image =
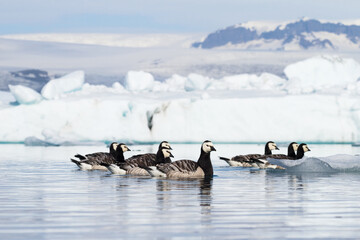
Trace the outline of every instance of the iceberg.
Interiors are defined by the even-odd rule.
[[[186,91],[204,90],[208,88],[211,84],[212,81],[213,80],[208,77],[203,76],[199,74],[198,74],[193,73],[189,74],[185,82],[185,86],[184,87]]]
[[[155,83],[154,77],[149,73],[142,71],[129,71],[126,76],[125,79],[125,86],[127,90],[132,91],[152,91],[154,87]]]
[[[297,67],[286,73],[292,78],[288,80],[269,73],[256,74],[241,74],[214,79],[194,73],[186,77],[175,74],[162,82],[156,81],[150,73],[129,71],[125,79],[124,86],[118,82],[109,87],[102,85],[83,84],[83,72],[73,73],[63,78],[57,79],[54,92],[48,91],[51,101],[41,101],[36,104],[24,104],[15,106],[5,101],[9,94],[0,92],[0,100],[4,99],[0,109],[0,141],[9,142],[26,142],[30,144],[51,144],[60,145],[70,141],[71,143],[91,141],[96,142],[112,141],[137,142],[158,142],[165,139],[172,142],[200,142],[207,138],[217,142],[265,142],[270,139],[278,142],[301,141],[305,142],[350,143],[360,141],[360,86],[357,80],[357,63],[349,59],[315,57],[308,63],[304,61],[290,65]],[[348,77],[344,80],[337,75],[327,73],[328,82],[322,79],[310,86],[310,80],[302,76],[302,70],[307,69],[314,72],[311,76],[318,76],[317,67],[311,68],[309,64],[317,64],[321,70],[323,66],[329,67],[328,72],[342,72]],[[29,96],[35,99],[39,98],[39,94],[29,94],[25,91],[19,91],[15,97],[24,99]],[[328,91],[333,87],[341,86],[339,91]],[[62,88],[69,80],[71,83],[68,89]],[[45,129],[50,129],[56,133],[51,134]],[[30,99],[21,102],[31,103]],[[77,85],[82,88],[75,91]],[[23,88],[17,86],[12,90]],[[292,90],[295,94],[290,94]]]
[[[81,89],[83,85],[85,77],[85,75],[84,71],[76,71],[59,78],[51,80],[43,87],[41,91],[41,95],[46,99],[58,99],[62,94],[71,92],[76,91]]]
[[[305,157],[301,159],[297,160],[291,160],[269,159],[269,163],[283,167],[290,172],[321,172],[325,173],[338,172],[355,172],[360,170],[360,156],[356,156],[345,154],[338,154],[325,157],[321,157],[317,158],[313,157]]]
[[[290,93],[311,93],[317,91],[325,91],[330,88],[345,89],[347,85],[355,83],[360,78],[360,64],[353,59],[349,58],[343,58],[333,55],[322,55],[288,65],[284,70],[284,72],[289,81],[286,87]]]
[[[19,104],[34,104],[39,102],[42,100],[42,96],[39,93],[32,89],[21,85],[10,85],[8,86],[10,90],[10,91],[16,100]]]

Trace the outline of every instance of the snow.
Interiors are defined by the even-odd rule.
[[[42,96],[46,99],[55,99],[59,98],[62,94],[71,92],[76,91],[81,89],[84,82],[85,75],[84,71],[76,71],[63,76],[63,77],[51,80],[42,88],[41,92]]]
[[[19,104],[32,104],[40,102],[42,100],[42,96],[39,93],[32,89],[21,85],[9,85],[9,87],[10,91],[16,100]]]
[[[44,100],[36,103],[29,100],[17,100],[24,105],[12,105],[8,94],[0,93],[1,104],[0,113],[0,142],[24,142],[34,145],[48,144],[53,145],[79,144],[86,142],[122,141],[127,142],[158,142],[165,139],[172,142],[200,142],[207,138],[217,142],[265,142],[270,139],[279,142],[299,141],[308,142],[356,142],[360,140],[360,85],[357,80],[360,73],[360,66],[355,60],[336,56],[319,56],[291,64],[285,68],[286,79],[269,73],[253,74],[241,74],[226,76],[217,79],[195,73],[184,76],[175,74],[163,81],[156,80],[152,74],[144,71],[128,71],[123,85],[117,81],[112,86],[84,84],[84,71],[78,71],[50,81],[43,89]],[[25,99],[36,94],[29,94],[28,89],[13,94],[16,99]],[[24,89],[17,85],[14,89]]]

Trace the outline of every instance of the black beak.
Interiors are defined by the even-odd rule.
[[[170,151],[170,157],[173,158],[174,158],[174,157]]]
[[[128,148],[127,149],[128,151],[132,151]]]
[[[170,147],[172,146],[169,146],[169,150],[174,150]]]
[[[211,151],[216,151],[216,150],[213,146],[209,147],[211,148]]]
[[[312,151],[309,149],[308,147],[308,151]]]
[[[279,149],[276,145],[275,148],[276,150],[280,150]]]

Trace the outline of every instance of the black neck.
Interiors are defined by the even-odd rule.
[[[113,145],[110,145],[110,154],[115,157],[116,157],[116,149],[115,151]]]
[[[297,151],[296,159],[300,159],[304,157],[304,151],[303,146],[300,145]]]
[[[161,148],[160,148],[157,153],[156,156],[156,164],[163,163],[164,163],[164,159],[165,159]]]
[[[213,175],[213,168],[210,157],[210,153],[205,153],[205,152],[201,150],[201,153],[199,158],[197,162],[200,167],[201,167],[205,174],[205,177],[212,177]]]
[[[296,156],[293,146],[294,145],[289,145],[288,148],[288,156],[291,157],[295,158]]]
[[[269,149],[268,144],[266,144],[265,149],[265,155],[272,155],[272,151]]]
[[[125,160],[123,152],[121,148],[122,147],[118,147],[116,153],[115,151],[115,156],[114,156],[116,160],[116,162],[125,162]]]

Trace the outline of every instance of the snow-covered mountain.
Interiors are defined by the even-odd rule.
[[[313,19],[302,19],[294,22],[283,23],[251,22],[240,24],[228,27],[209,34],[203,41],[194,43],[193,47],[203,48],[206,49],[223,47],[227,48],[250,49],[273,50],[296,50],[319,49],[352,50],[356,49],[360,51],[360,25],[357,25],[355,21],[352,23],[337,23],[321,21]]]

